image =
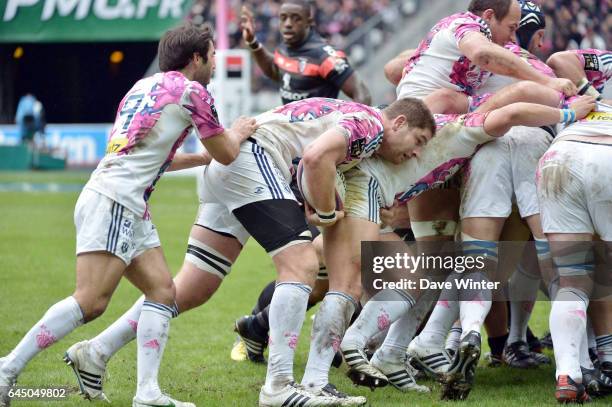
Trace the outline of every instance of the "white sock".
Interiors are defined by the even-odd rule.
[[[137,339],[137,386],[136,397],[142,401],[151,401],[161,396],[161,391],[158,382],[158,373],[165,346],[168,338],[170,320],[176,312],[176,308],[155,302],[151,301],[145,300],[143,304],[138,322]]]
[[[433,300],[438,297],[436,290],[428,290],[418,299],[414,307],[412,308],[398,320],[392,324],[386,337],[383,343],[377,351],[374,356],[385,363],[403,364],[408,346],[414,337],[414,335],[431,308]]]
[[[78,303],[74,297],[70,296],[51,306],[40,320],[34,325],[5,359],[2,370],[8,377],[15,377],[22,371],[26,364],[40,352],[58,341],[78,327],[83,324],[83,313]]]
[[[281,389],[290,382],[294,381],[293,374],[293,363],[295,350],[304,319],[311,288],[303,283],[295,282],[282,282],[277,284],[270,304],[269,315],[270,332],[269,337],[269,354],[268,367],[265,384],[266,391],[275,392]]]
[[[470,332],[475,331],[479,333],[492,304],[491,296],[491,291],[486,289],[480,290],[472,290],[466,289],[459,292],[460,304],[460,318],[462,331],[461,340]],[[486,275],[480,272],[471,273],[463,277],[464,280],[468,279],[476,282],[489,281]]]
[[[354,299],[348,295],[344,293],[336,291],[328,291],[320,306],[313,323],[309,355],[302,384],[310,390],[319,390],[329,383],[329,370],[335,354],[339,350],[341,341],[343,336],[357,305]]]
[[[447,337],[445,344],[445,349],[450,349],[456,351],[460,345],[460,341],[462,334],[461,322],[457,319],[452,326]]]
[[[437,302],[424,328],[417,338],[419,345],[426,347],[441,349],[445,346],[445,340],[453,324],[459,317],[459,307],[457,286],[455,285],[456,274],[452,274],[445,280],[452,283],[452,289],[444,288],[440,294],[440,298]]]
[[[462,339],[473,330],[480,333],[480,329],[491,307],[491,291],[486,289],[481,290],[477,289],[464,288],[459,290],[460,308],[460,318],[462,329]],[[498,242],[478,239],[462,232],[462,250],[464,256],[474,258],[482,257],[487,258],[485,262],[487,266],[486,270],[496,273],[498,261]],[[485,272],[479,271],[463,274],[462,281],[469,281],[480,282],[489,280]]]
[[[378,293],[367,302],[356,321],[347,330],[341,345],[342,349],[356,347],[359,349],[364,349],[369,339],[374,336],[377,332],[387,329],[392,323],[396,321],[410,310],[414,305],[414,301],[410,295],[404,292],[396,290],[385,290]]]
[[[596,339],[597,352],[600,362],[612,362],[612,333],[607,335],[597,336]]]
[[[582,383],[582,373],[580,367],[580,349],[583,338],[586,334],[586,313],[588,305],[588,296],[579,290],[570,288],[560,288],[558,291],[550,313],[549,324],[554,347],[554,351],[556,363],[556,379],[561,375],[569,375],[575,382]]]
[[[90,345],[95,349],[98,355],[105,363],[121,348],[136,338],[137,327],[141,312],[142,307],[144,300],[144,295],[125,313],[112,324],[90,341]]]
[[[528,323],[533,309],[540,283],[540,277],[527,274],[520,264],[517,269],[510,278],[508,287],[510,299],[511,321],[509,335],[507,341],[508,345],[519,341],[527,342],[526,336]]]

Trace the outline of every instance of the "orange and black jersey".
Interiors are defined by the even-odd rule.
[[[337,98],[341,87],[353,72],[344,53],[333,48],[315,31],[311,30],[304,42],[296,48],[288,48],[284,43],[276,49],[274,55],[274,62],[279,70],[281,81],[280,94],[284,104],[311,97],[320,97]]]

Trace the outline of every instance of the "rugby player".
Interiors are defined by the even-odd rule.
[[[511,212],[512,202],[516,201],[521,216],[528,225],[536,241],[539,261],[546,267],[550,257],[546,240],[541,230],[538,205],[535,190],[535,171],[539,158],[548,147],[554,134],[551,128],[533,128],[518,126],[510,130],[509,134],[484,146],[475,154],[462,178],[462,191],[460,213],[463,242],[473,241],[472,245],[483,247],[481,241],[486,241],[486,249],[489,261],[497,259],[498,244],[505,222]],[[522,301],[511,302],[514,329],[508,336],[506,302],[493,301],[491,313],[495,318],[488,318],[489,343],[493,360],[503,359],[509,366],[525,368],[550,361],[546,356],[530,352],[526,342],[527,324],[531,309],[524,307]],[[415,362],[431,373],[440,373],[447,368],[448,358],[444,358],[444,339],[452,324],[459,316],[459,307],[470,305],[442,301],[441,308],[436,307],[422,332],[410,345],[409,352]],[[544,75],[555,78],[553,71],[533,54],[541,45],[544,32],[544,16],[536,5],[530,2],[521,2],[521,20],[517,34],[519,45],[509,42],[504,46]],[[536,261],[536,270],[524,269],[514,274],[510,287],[510,295],[519,290],[537,290],[540,276]],[[477,90],[479,99],[485,100],[505,86],[517,82],[514,78],[494,74]],[[487,110],[491,104],[485,101],[478,110]],[[496,276],[497,281],[507,281],[504,276]],[[490,264],[492,272],[497,269],[497,264]],[[477,318],[485,318],[487,314],[478,313]],[[527,91],[526,87],[519,87],[520,92]],[[517,292],[516,297],[524,297]]]
[[[379,167],[387,167],[384,172],[378,170],[378,176],[368,167],[372,160],[360,164],[359,168],[368,172],[382,185],[385,205],[391,205],[395,194],[402,192],[399,196],[400,200],[410,199],[427,189],[443,183],[455,173],[466,163],[479,145],[501,136],[515,125],[537,126],[558,122],[561,110],[541,105],[517,103],[492,111],[487,114],[475,113],[460,116],[456,115],[437,115],[438,135],[423,150],[416,165],[409,161],[400,168],[393,168],[389,165],[378,164]],[[402,364],[399,358],[399,349],[380,359],[376,354],[369,365],[363,351],[366,341],[379,331],[396,321],[410,310],[422,295],[412,298],[405,292],[387,293],[383,295],[394,295],[396,300],[380,302],[372,300],[366,304],[360,316],[346,333],[341,347],[343,354],[355,377],[362,377],[355,382],[366,381],[370,385],[376,380],[384,384],[388,375],[397,374]],[[593,108],[593,99],[581,99],[574,107],[579,110],[578,116],[582,117]],[[438,165],[428,173],[419,173],[420,168],[438,161],[445,153],[449,154],[443,165]],[[361,231],[352,230],[348,236],[362,236]],[[405,350],[408,343],[396,347]],[[378,375],[373,373],[372,368],[379,371]],[[393,325],[387,337],[392,335]],[[385,345],[379,351],[386,352]],[[378,321],[386,321],[379,326]],[[408,167],[413,164],[417,169]]]
[[[281,4],[279,15],[282,44],[271,53],[256,39],[255,26],[252,12],[244,5],[242,9],[241,18],[242,34],[258,65],[267,77],[282,84],[279,90],[283,104],[311,97],[325,97],[336,98],[340,90],[356,102],[369,105],[371,101],[369,90],[353,69],[343,52],[332,47],[318,34],[314,25],[313,6],[308,1],[298,0],[287,0]],[[242,339],[233,346],[231,357],[235,360],[248,359],[255,362],[265,362],[263,353],[268,341],[269,321],[269,304],[274,291],[275,282],[271,281],[261,292],[257,302],[250,315],[238,319],[235,323],[235,329]],[[308,304],[309,308],[321,300],[327,290],[327,272],[322,257],[322,242],[317,227],[310,227],[320,261],[320,270]],[[294,181],[292,187],[297,198],[302,200]]]
[[[270,255],[278,271],[277,283],[270,307],[270,359],[266,382],[260,394],[260,406],[279,406],[299,401],[303,406],[336,405],[358,405],[366,402],[363,398],[346,396],[327,383],[320,389],[307,390],[294,382],[292,361],[300,329],[305,316],[306,303],[318,269],[318,260],[310,240],[310,234],[304,216],[288,184],[291,178],[292,158],[303,156],[305,148],[317,153],[317,159],[308,164],[327,169],[337,167],[342,171],[347,171],[365,157],[374,155],[398,163],[406,160],[433,131],[433,118],[422,102],[412,99],[398,101],[381,110],[354,103],[332,99],[313,98],[279,107],[257,117],[258,128],[255,134],[241,146],[241,152],[236,161],[227,166],[214,161],[205,170],[200,181],[200,210],[191,234],[185,261],[175,280],[178,311],[184,312],[206,302],[219,286],[251,234]],[[137,320],[143,303],[141,299],[115,323],[91,341],[82,342],[89,364],[97,367],[98,374],[102,376],[108,359],[135,336],[133,321]],[[332,224],[343,214],[330,210],[323,204],[313,216],[315,221]]]
[[[552,78],[541,73],[503,46],[513,39],[520,20],[521,13],[519,4],[513,0],[472,0],[467,12],[453,15],[438,22],[408,60],[396,58],[387,64],[385,71],[388,77],[397,81],[397,98],[410,96],[422,98],[434,113],[450,113],[444,106],[448,99],[448,93],[436,97],[435,92],[444,89],[463,96],[463,105],[454,112],[466,112],[477,107],[478,98],[474,99],[475,91],[483,85],[492,73],[509,76],[518,79],[530,79],[570,95],[575,94],[575,86],[569,80]],[[448,185],[444,188],[427,192],[408,202],[412,230],[417,241],[430,240],[454,240],[458,218],[459,202],[459,192],[455,186]],[[423,320],[429,308],[424,305],[410,322],[405,322],[412,332],[416,331],[415,320]]]
[[[612,195],[607,187],[611,181],[608,168],[612,143],[612,111],[609,100],[604,104],[598,104],[595,111],[582,120],[563,129],[540,161],[537,174],[538,195],[542,212],[542,227],[549,241],[556,273],[557,287],[553,300],[549,324],[554,345],[557,385],[554,397],[560,402],[583,402],[594,396],[609,392],[607,387],[612,371],[612,340],[611,309],[608,301],[590,301],[593,297],[600,298],[609,294],[604,289],[609,286],[610,256],[612,244],[612,224],[609,216],[612,211]],[[612,53],[598,50],[579,50],[554,54],[549,60],[557,73],[567,75],[579,84],[580,90],[600,99],[604,84],[612,75],[612,70],[608,61]],[[588,318],[594,332],[599,366],[593,366],[588,350]],[[590,243],[597,234],[604,247],[604,265],[595,263],[594,248]]]
[[[159,179],[172,163],[175,153],[189,132],[193,128],[210,155],[224,164],[230,164],[238,155],[240,143],[254,132],[254,120],[240,120],[228,131],[219,124],[212,98],[204,87],[209,82],[215,67],[213,38],[209,31],[187,25],[167,32],[159,42],[159,66],[162,72],[137,82],[121,101],[111,133],[106,154],[83,189],[76,204],[74,218],[77,231],[76,248],[76,289],[72,295],[52,306],[8,355],[0,360],[0,405],[9,406],[8,391],[28,362],[37,354],[85,323],[92,321],[104,312],[115,289],[123,275],[145,294],[141,311],[132,323],[140,325],[137,336],[138,365],[136,394],[132,405],[136,407],[153,406],[195,406],[191,403],[178,401],[161,392],[157,379],[159,367],[168,335],[170,319],[177,314],[173,281],[164,257],[157,231],[150,219],[148,201]],[[90,371],[80,363],[80,348],[73,347],[67,353],[65,359],[75,372],[82,392],[101,387],[102,375]],[[206,161],[202,155],[199,165]]]

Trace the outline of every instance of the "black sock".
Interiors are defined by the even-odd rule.
[[[250,323],[250,330],[258,336],[259,336],[262,341],[266,341],[268,337],[269,327],[269,305],[260,312],[256,314],[254,318],[251,318]]]
[[[260,294],[255,307],[252,311],[252,315],[256,315],[267,307],[268,307],[271,302],[275,289],[276,281],[272,281],[264,288]]]
[[[504,334],[504,335],[496,337],[489,337],[488,339],[488,343],[490,348],[493,355],[501,355],[505,346],[507,339],[509,334],[508,333]]]

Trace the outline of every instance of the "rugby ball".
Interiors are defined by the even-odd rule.
[[[312,203],[311,195],[306,180],[308,176],[303,165],[302,161],[300,161],[297,170],[296,179],[298,188],[303,198],[312,208],[316,209]],[[335,184],[335,192],[336,210],[342,210],[346,192],[346,188],[345,179],[343,173],[336,169]]]

